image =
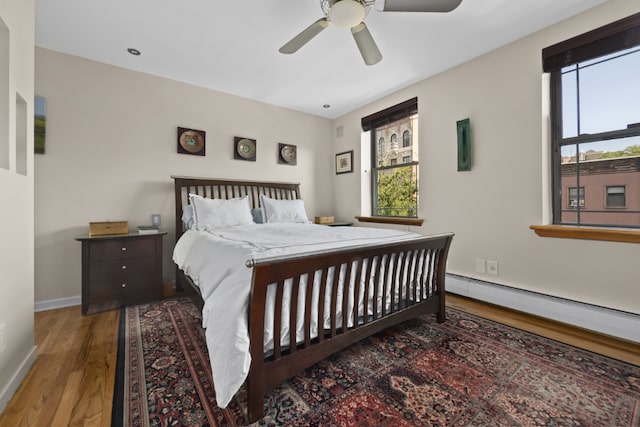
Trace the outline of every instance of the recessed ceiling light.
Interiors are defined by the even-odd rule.
[[[325,104],[324,103],[323,108],[330,108],[330,105],[329,104]]]
[[[137,56],[141,55],[141,52],[138,50],[134,48],[128,48],[127,51],[131,54]]]

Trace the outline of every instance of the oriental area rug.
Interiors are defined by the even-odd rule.
[[[372,336],[313,366],[270,392],[265,399],[265,417],[254,425],[277,426],[628,426],[640,427],[640,367],[595,354],[456,310],[448,307],[446,323],[438,324],[432,316]],[[245,395],[242,389],[225,411],[217,408],[200,313],[187,298],[122,308],[113,426],[246,426]]]

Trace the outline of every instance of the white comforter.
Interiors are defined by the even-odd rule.
[[[188,230],[177,242],[173,255],[174,262],[189,276],[200,289],[205,303],[203,309],[203,326],[206,330],[207,344],[213,373],[217,404],[224,409],[243,383],[249,371],[251,358],[249,353],[248,310],[252,270],[244,265],[247,260],[387,242],[413,239],[422,236],[412,233],[383,229],[359,227],[331,227],[312,224],[280,223],[270,223],[221,228],[208,232]],[[265,348],[272,342],[272,331],[266,330],[265,335]]]

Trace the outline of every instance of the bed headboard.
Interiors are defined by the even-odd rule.
[[[189,204],[189,194],[196,194],[206,198],[221,199],[229,199],[237,197],[248,196],[252,208],[260,207],[260,193],[275,199],[291,200],[300,199],[300,183],[287,183],[220,179],[177,176],[172,176],[175,184],[175,208],[176,242],[184,232],[182,221],[183,206]]]

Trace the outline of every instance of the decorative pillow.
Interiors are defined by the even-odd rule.
[[[189,204],[183,206],[182,209],[183,210],[182,219],[183,224],[186,229],[193,229],[194,227],[194,213],[193,206]]]
[[[252,224],[253,222],[249,201],[247,196],[231,199],[208,199],[191,193],[189,196],[194,213],[194,228],[201,231],[206,231],[214,228],[239,225]]]
[[[253,221],[257,224],[262,224],[265,222],[264,219],[264,213],[262,208],[255,208],[251,210]]]
[[[279,200],[270,198],[264,195],[260,195],[261,202],[264,212],[264,223],[284,222],[309,223],[304,206],[304,201],[300,199],[294,200]]]

